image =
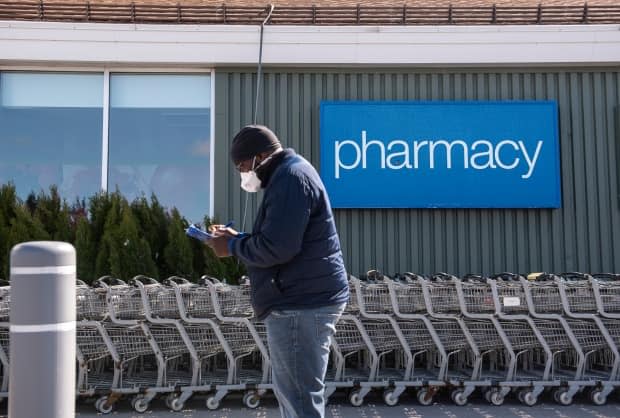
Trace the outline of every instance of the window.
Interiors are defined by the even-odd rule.
[[[211,93],[211,75],[190,73],[163,74],[111,73],[108,84],[103,70],[99,73],[9,71],[0,73],[0,184],[13,181],[22,200],[32,191],[48,190],[50,185],[57,185],[62,196],[71,202],[78,198],[87,198],[106,187],[110,190],[117,189],[130,200],[155,193],[161,204],[169,208],[177,207],[183,216],[192,221],[199,221],[210,211]],[[104,110],[108,110],[109,118],[104,119]],[[108,152],[102,152],[106,143]]]
[[[187,219],[198,222],[209,211],[210,195],[210,152],[211,148],[210,127],[210,75],[128,74],[112,74],[110,78],[109,173],[108,189],[112,190],[116,187],[129,199],[154,193],[165,207],[176,206]]]
[[[24,199],[32,191],[48,190],[50,185],[57,185],[62,196],[70,202],[79,197],[88,197],[101,189],[103,74],[54,73],[2,72],[0,76],[0,185],[12,181],[15,185],[19,196]]]

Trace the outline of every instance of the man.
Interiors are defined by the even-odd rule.
[[[327,193],[318,174],[310,163],[290,149],[283,150],[277,136],[265,126],[251,125],[245,127],[234,137],[229,155],[241,176],[241,187],[248,192],[265,191],[251,234],[244,234],[216,224],[209,229],[217,236],[208,243],[219,257],[235,256],[246,265],[250,277],[252,301],[256,316],[266,323],[274,389],[283,417],[324,417],[324,380],[329,356],[330,338],[335,332],[335,324],[342,313],[348,299],[348,283],[338,236]]]

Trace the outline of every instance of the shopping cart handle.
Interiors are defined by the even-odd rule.
[[[143,275],[137,275],[130,281],[132,282],[136,282],[138,281],[144,284],[149,285],[159,284],[160,283],[156,280],[150,277]]]
[[[614,273],[597,273],[592,275],[594,279],[601,281],[619,281],[620,279],[620,274]]]
[[[425,276],[410,272],[405,272],[404,275],[405,279],[409,281],[416,281],[419,279],[428,279]]]
[[[579,280],[590,280],[588,279],[592,277],[588,274],[579,272],[565,272],[567,273],[562,273],[558,276],[568,281]]]
[[[540,282],[549,281],[553,281],[557,276],[551,273],[542,273],[536,277],[535,280],[536,281]]]
[[[379,271],[374,269],[372,270],[367,271],[366,275],[368,279],[368,280],[372,280],[376,281],[379,280],[383,280],[383,274]]]
[[[217,284],[221,282],[218,279],[211,276],[206,275],[202,275],[200,279],[200,284],[204,285],[211,284]]]
[[[506,281],[519,281],[519,280],[522,276],[518,274],[510,272],[504,272],[496,274],[495,274],[490,277],[491,279],[495,280],[500,279]]]
[[[462,281],[478,283],[486,283],[486,277],[485,277],[481,275],[472,274],[468,274],[464,276],[463,275]]]
[[[185,278],[177,276],[172,276],[170,277],[163,282],[166,284],[168,284],[172,282],[184,285],[191,284],[191,282]]]
[[[94,282],[94,286],[97,287],[103,287],[119,285],[126,285],[128,284],[124,281],[120,279],[119,279],[112,276],[106,275],[101,277]]]
[[[449,281],[453,279],[458,279],[458,278],[450,274],[442,272],[432,274],[431,279],[433,281]]]

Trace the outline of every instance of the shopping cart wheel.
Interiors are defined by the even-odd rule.
[[[254,391],[249,391],[244,394],[243,399],[243,404],[247,407],[251,409],[253,409],[257,408],[260,404],[260,398],[256,392]]]
[[[468,400],[466,396],[464,394],[464,390],[462,389],[454,389],[451,393],[451,398],[454,403],[458,406],[462,406],[466,405]]]
[[[422,388],[418,390],[417,395],[417,402],[424,406],[428,406],[432,404],[433,402],[433,396],[427,388]]]
[[[210,410],[215,410],[219,408],[220,402],[213,396],[211,396],[207,398],[206,403],[206,407]]]
[[[102,396],[96,400],[94,405],[97,411],[102,414],[108,414],[112,412],[113,410],[114,405],[112,403],[108,404],[108,396]]]
[[[502,392],[498,389],[492,389],[490,392],[489,397],[489,401],[492,405],[496,406],[500,406],[504,404],[505,398],[501,393]]]
[[[568,389],[566,388],[559,388],[554,391],[553,396],[554,400],[559,404],[564,406],[568,406],[571,405],[573,400],[571,396],[568,395]]]
[[[136,395],[133,399],[131,403],[134,410],[139,413],[143,413],[147,411],[149,406],[149,402],[145,399],[144,395]]]
[[[180,397],[178,394],[172,393],[168,395],[167,394],[165,401],[167,407],[173,411],[178,412],[182,410],[184,406],[184,403],[180,401]]]
[[[534,406],[537,402],[537,398],[538,397],[534,396],[533,391],[526,389],[522,390],[518,392],[518,397],[519,401],[525,405],[530,406]]]
[[[349,402],[350,402],[352,406],[358,407],[362,405],[363,403],[363,399],[360,395],[360,393],[358,390],[351,391],[349,397]]]
[[[383,392],[383,397],[384,403],[388,406],[395,406],[399,403],[399,398],[395,396],[394,397],[394,392],[392,389],[388,389]]]
[[[600,406],[605,405],[607,401],[607,397],[602,394],[602,390],[598,389],[593,389],[589,394],[589,398],[592,403],[598,406]]]
[[[491,397],[492,388],[484,388],[483,390],[482,388],[482,393],[485,400],[490,403],[491,402],[490,395]]]

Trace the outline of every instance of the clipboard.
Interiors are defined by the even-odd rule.
[[[186,235],[203,242],[207,242],[215,236],[197,227],[193,224],[191,224],[186,230]]]

